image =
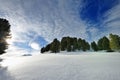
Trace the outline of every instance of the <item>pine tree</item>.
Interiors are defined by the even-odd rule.
[[[45,52],[45,48],[43,48],[45,47],[41,48],[41,53],[44,53]]]
[[[63,37],[61,41],[61,47],[60,45],[61,51],[65,51],[67,48],[67,37]]]
[[[88,50],[86,48],[86,41],[83,39],[81,44],[83,52],[84,51]]]
[[[8,47],[8,42],[7,44],[6,39],[10,37],[10,33],[9,35],[10,31],[10,25],[8,21],[9,20],[3,19],[0,18],[0,54],[6,53],[5,52],[5,51]]]
[[[63,51],[67,50],[69,52],[79,50],[84,50],[82,51],[90,50],[90,44],[84,39],[80,39],[82,38],[77,39],[76,37],[63,37],[60,43],[57,39],[54,39],[52,43],[49,44],[45,47],[41,48],[41,53],[43,53],[47,51],[52,51],[50,52],[56,53],[60,51],[60,50]],[[91,44],[91,48],[95,51],[102,50],[106,50],[108,52],[113,52],[113,50],[120,50],[120,37],[117,35],[110,34],[110,40],[105,36],[99,39],[96,45],[95,41],[94,40]],[[6,46],[1,46],[4,47]]]
[[[103,45],[102,47],[103,39],[102,38],[98,40],[98,44],[96,45],[98,45],[98,49],[101,50],[103,50]]]
[[[110,50],[110,43],[109,39],[105,36],[101,38],[98,40],[98,49],[101,50]]]
[[[72,51],[74,51],[78,49],[78,45],[77,38],[73,38],[73,46]]]
[[[78,50],[81,50],[82,48],[82,39],[80,37],[78,40]]]
[[[111,49],[116,51],[120,50],[120,37],[117,35],[110,34],[109,36],[110,38],[110,45]]]
[[[67,38],[67,50],[68,52],[72,51],[72,38],[68,37]]]
[[[50,51],[51,44],[48,44],[45,48],[45,52]]]
[[[105,36],[104,35],[102,43],[103,49],[104,50],[110,50],[110,43],[109,39]]]
[[[60,42],[55,38],[51,44],[51,45],[50,49],[52,53],[56,53],[60,51]]]
[[[91,44],[91,48],[95,51],[98,51],[98,48],[96,43],[95,42],[94,40]]]

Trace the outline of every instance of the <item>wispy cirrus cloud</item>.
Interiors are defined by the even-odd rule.
[[[12,1],[6,0],[1,0],[2,3],[0,3],[0,13],[3,13],[0,16],[9,20],[11,25],[11,29],[13,45],[14,47],[17,46],[16,43],[21,43],[25,44],[27,43],[29,47],[31,42],[31,44],[35,42],[38,43],[39,46],[44,46],[45,44],[39,45],[43,42],[35,41],[37,37],[40,37],[39,41],[40,40],[41,40],[45,42],[50,42],[55,38],[61,39],[61,37],[66,36],[74,36],[78,37],[87,38],[86,27],[84,23],[79,17],[79,13],[78,9],[80,8],[80,0],[72,1],[74,0],[57,0],[59,1],[53,0],[34,0],[36,1],[31,0],[27,1],[19,0],[10,0]],[[32,45],[31,48],[33,48]]]
[[[120,35],[120,34],[120,0],[118,4],[119,4],[119,5],[116,6],[114,7],[105,14],[106,19],[104,20],[104,24],[106,27],[108,31],[108,32]]]
[[[119,11],[119,4],[114,5],[108,4],[107,5],[108,0],[102,0],[101,2],[98,0],[89,0],[86,2],[83,1],[85,0],[33,0],[0,0],[0,17],[2,17],[8,19],[11,25],[12,41],[10,50],[22,50],[26,49],[29,51],[36,48],[33,47],[37,46],[36,50],[37,49],[44,46],[45,45],[50,42],[55,38],[61,39],[61,37],[66,36],[71,36],[84,38],[91,41],[94,40],[96,40],[101,36],[105,35],[109,33],[114,32],[119,34],[118,29],[119,31],[119,16],[120,18]],[[107,6],[109,9],[104,10],[105,7],[103,6]],[[110,0],[111,3],[113,3],[113,0]],[[98,5],[95,5],[93,4],[96,3],[96,1]],[[81,14],[81,12],[84,13],[86,14]],[[21,44],[24,46],[23,48],[21,45]],[[92,4],[94,5],[89,6],[91,4]],[[96,8],[95,8],[96,6],[98,7]],[[93,9],[93,7],[94,8],[94,12]],[[95,23],[90,23],[93,22]],[[114,26],[116,27],[111,27]],[[30,45],[33,44],[32,46]],[[101,12],[102,10],[102,14]]]
[[[89,37],[92,37],[89,39],[94,40],[96,40],[100,38],[101,37],[106,35],[107,37],[110,33],[114,33],[119,34],[119,28],[120,28],[119,24],[120,18],[119,20],[120,14],[119,16],[120,12],[119,10],[120,8],[120,0],[82,0],[83,4],[82,9],[80,13],[81,19],[85,21],[87,25],[87,29],[89,34]]]

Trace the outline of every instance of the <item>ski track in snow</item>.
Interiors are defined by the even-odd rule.
[[[16,61],[18,63],[16,64],[11,64],[6,67],[0,68],[0,80],[120,80],[120,54],[118,53],[103,53],[96,54],[98,53],[90,54],[75,54],[75,56],[74,53],[70,54],[65,53],[67,54],[43,54],[30,56],[12,57],[10,58],[6,57],[5,60],[0,64],[3,64],[8,61],[8,60],[12,62]]]

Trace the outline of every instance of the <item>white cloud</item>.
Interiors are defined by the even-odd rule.
[[[99,40],[97,39],[100,38],[99,31],[99,29],[95,27],[91,27],[87,29],[89,33],[90,38],[91,38],[90,42],[94,40],[95,41]]]
[[[36,35],[38,36],[42,36],[46,41],[51,42],[54,38],[58,38],[59,39],[64,36],[72,36],[76,37],[87,38],[88,36],[86,23],[81,20],[79,14],[81,0],[43,0],[28,0],[30,1],[24,0],[0,0],[1,4],[0,2],[0,12],[3,12],[4,14],[5,15],[0,15],[0,17],[3,17],[9,20],[11,25],[12,39],[13,42],[27,42],[28,44],[33,43],[31,47],[35,49],[37,49],[39,48],[36,42],[34,42],[34,39]],[[97,33],[96,29],[90,29],[90,30],[94,35],[96,31]],[[11,46],[15,47],[14,45]],[[36,46],[38,47],[35,47]]]
[[[40,50],[40,47],[38,43],[33,42],[33,43],[30,44],[31,48],[35,49],[36,50]]]
[[[108,31],[107,32],[116,34],[120,35],[120,3],[114,7],[106,13],[104,17],[106,17],[106,18],[103,25],[106,27]]]

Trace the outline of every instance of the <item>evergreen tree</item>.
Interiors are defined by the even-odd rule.
[[[98,44],[98,49],[101,50],[110,50],[110,43],[109,39],[105,36],[104,37],[99,39]]]
[[[80,37],[78,40],[78,50],[81,50],[82,48],[82,39]]]
[[[110,35],[110,46],[112,50],[116,50],[116,51],[120,50],[120,37],[117,35],[110,34],[109,37]]]
[[[72,51],[71,45],[69,43],[67,46],[67,51],[70,52]]]
[[[9,20],[3,19],[0,18],[0,54],[6,53],[5,52],[5,51],[8,47],[8,42],[7,44],[6,39],[10,37],[10,33],[9,35],[10,31],[10,25],[8,21]]]
[[[67,37],[63,37],[61,41],[61,47],[60,45],[61,51],[65,51],[67,48]]]
[[[86,42],[83,38],[82,42],[81,47],[82,45],[82,50],[85,51],[87,50]]]
[[[54,39],[52,43],[49,44],[45,47],[41,48],[41,53],[43,53],[47,51],[52,51],[50,52],[56,53],[60,51],[60,50],[63,51],[67,50],[69,52],[77,50],[84,50],[82,51],[90,50],[90,46],[88,42],[85,40],[80,38],[78,39],[75,37],[63,37],[60,43],[57,39]],[[105,36],[103,37],[98,40],[97,45],[94,41],[91,43],[91,47],[94,51],[103,50],[107,50],[108,52],[112,52],[114,50],[120,50],[120,37],[117,35],[110,34],[110,42],[109,39]],[[6,46],[1,46],[4,47]]]
[[[103,50],[103,45],[102,47],[103,39],[102,38],[98,40],[98,48],[99,50]]]
[[[88,42],[86,42],[86,50],[90,50],[90,46]]]
[[[72,51],[72,38],[68,37],[67,38],[67,50],[68,52]]]
[[[110,50],[110,42],[108,38],[104,36],[103,39],[102,43],[103,49],[104,50]]]
[[[43,53],[49,51],[50,51],[51,44],[49,44],[45,47],[41,48],[41,53]]]
[[[54,39],[52,43],[51,42],[51,46],[50,49],[52,53],[56,53],[60,51],[60,42],[56,39]]]
[[[72,51],[74,51],[78,49],[78,45],[77,38],[73,38],[73,42]]]
[[[43,48],[45,47],[41,48],[41,53],[44,53],[45,52],[45,48]]]
[[[95,51],[99,51],[98,50],[97,44],[93,41],[91,44],[91,48]]]
[[[45,52],[50,51],[51,44],[48,44],[45,48]]]

